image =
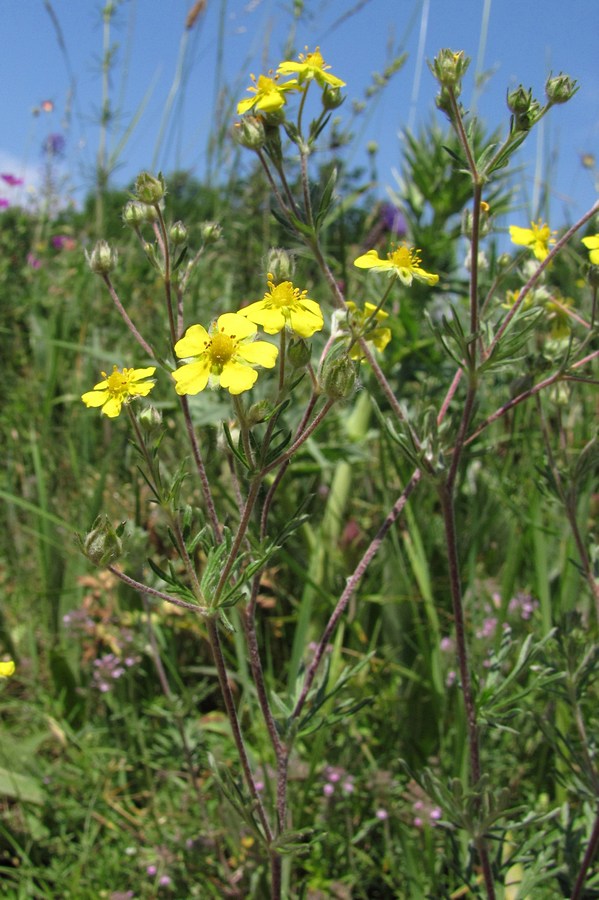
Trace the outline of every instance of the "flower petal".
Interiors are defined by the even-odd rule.
[[[109,391],[99,391],[94,389],[94,390],[84,393],[81,398],[88,408],[102,406],[106,403],[110,396]]]
[[[315,302],[305,299],[299,308],[290,310],[290,324],[293,332],[300,337],[305,338],[311,337],[316,332],[323,328],[324,321],[320,309]],[[307,305],[309,304],[317,309],[311,308]]]
[[[376,267],[383,268],[388,268],[392,265],[389,260],[381,260],[377,251],[373,249],[357,258],[354,262],[355,267],[367,269]]]
[[[220,376],[220,386],[228,389],[231,394],[237,395],[251,388],[257,379],[258,373],[252,368],[241,363],[230,361],[224,365],[223,370]]]
[[[206,358],[198,361],[183,365],[171,374],[176,383],[176,392],[180,395],[194,395],[206,388],[210,372],[210,361]]]
[[[271,307],[263,300],[251,304],[239,311],[239,315],[246,317],[252,322],[261,325],[267,334],[275,334],[281,331],[285,325],[285,318],[281,310]]]
[[[260,365],[266,368],[273,368],[276,363],[278,355],[278,348],[269,342],[263,341],[256,341],[251,343],[245,344],[239,347],[237,352],[237,356],[249,363],[256,365]]]
[[[242,340],[256,334],[258,329],[248,319],[237,313],[226,313],[219,316],[217,323],[217,330],[222,332],[227,335],[238,340]]]
[[[188,328],[184,336],[176,343],[174,348],[176,355],[180,358],[185,358],[195,356],[199,356],[205,351],[206,347],[210,340],[208,333],[201,325],[197,324]]]
[[[534,232],[530,229],[517,226],[509,226],[510,237],[513,243],[526,246],[530,245],[534,239]]]
[[[111,418],[115,418],[120,414],[122,403],[122,397],[110,397],[102,407],[102,413]]]

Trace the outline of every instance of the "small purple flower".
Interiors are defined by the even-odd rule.
[[[324,785],[323,789],[323,793],[326,797],[330,797],[334,794],[335,790],[334,784],[328,782]]]
[[[165,874],[160,877],[159,881],[159,885],[162,886],[167,886],[171,884],[171,878],[167,875]]]
[[[380,210],[381,223],[390,234],[401,237],[406,236],[407,228],[404,216],[391,202],[382,202]]]
[[[446,636],[441,639],[439,646],[441,651],[448,653],[453,651],[454,647],[453,638]]]
[[[343,793],[348,794],[352,794],[355,789],[352,778],[347,778],[342,785],[342,789]]]
[[[387,820],[389,815],[388,811],[383,808],[380,808],[376,810],[375,814],[376,818],[380,820],[381,821]]]
[[[497,626],[498,622],[496,617],[488,617],[484,619],[482,626],[476,633],[476,637],[480,639],[483,638],[491,638],[495,633]]]
[[[42,145],[42,152],[49,157],[61,157],[64,153],[66,143],[65,138],[60,134],[56,133],[52,133],[47,136]]]
[[[146,867],[146,871],[149,876],[155,876],[157,872],[157,866],[152,864]]]
[[[5,198],[0,198],[0,208],[2,209],[10,207],[10,202]]]
[[[0,177],[4,182],[10,186],[19,186],[23,184],[24,180],[13,175],[9,173],[1,173]]]
[[[41,266],[41,261],[32,253],[27,254],[27,263],[31,269],[39,269]]]

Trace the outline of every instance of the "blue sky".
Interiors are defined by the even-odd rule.
[[[582,166],[582,154],[599,155],[599,68],[597,64],[597,0],[578,0],[574,6],[561,0],[346,0],[305,0],[294,34],[296,52],[319,45],[333,72],[346,81],[348,100],[362,99],[374,72],[382,70],[392,50],[406,50],[408,62],[357,124],[361,148],[370,140],[378,143],[379,193],[396,186],[395,173],[401,162],[401,129],[441,115],[434,110],[435,83],[425,63],[442,47],[464,50],[474,60],[462,100],[467,108],[474,102],[478,113],[489,126],[508,126],[505,92],[521,83],[542,100],[546,75],[565,71],[580,82],[580,91],[568,105],[554,109],[528,142],[519,159],[523,167],[519,197],[524,222],[538,211],[530,207],[540,195],[534,172],[543,174],[551,164],[551,216],[556,225],[576,218],[596,200],[596,173]],[[112,183],[123,184],[156,162],[167,172],[178,165],[201,177],[205,174],[207,140],[214,122],[217,84],[230,86],[235,99],[245,96],[250,71],[258,74],[280,63],[286,39],[290,36],[293,0],[208,0],[194,28],[185,35],[184,22],[194,0],[121,0],[109,37],[116,46],[110,81],[111,100],[119,113],[109,139],[108,150],[115,150],[145,97],[146,106],[119,155]],[[102,3],[92,0],[4,0],[12,14],[3,16],[3,51],[0,64],[3,85],[0,171],[23,176],[29,186],[39,185],[42,165],[41,145],[49,133],[62,133],[66,140],[63,174],[79,197],[90,184],[99,144],[98,118],[101,105]],[[181,90],[176,95],[171,118],[163,116],[176,76],[183,41],[187,41]],[[474,71],[491,74],[477,98],[472,93]],[[53,100],[54,112],[32,115],[44,100]],[[65,44],[62,50],[49,9],[53,11]],[[10,186],[0,193],[12,200]],[[349,114],[349,102],[339,112]],[[357,151],[354,162],[364,159]]]

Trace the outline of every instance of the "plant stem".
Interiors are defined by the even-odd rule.
[[[216,541],[221,544],[223,538],[220,525],[216,511],[209,481],[199,445],[196,436],[189,409],[188,399],[186,395],[182,395],[179,397],[186,428],[196,466],[200,480],[203,496]]]
[[[263,804],[252,772],[240,727],[235,705],[231,691],[216,622],[212,616],[206,619],[209,639],[217,672],[218,679],[235,743],[246,782],[256,809],[268,844],[272,843],[273,837]]]
[[[155,597],[183,608],[192,610],[203,615],[207,613],[207,609],[196,604],[187,602],[166,593],[143,584],[130,577],[112,565],[105,567],[120,580],[137,591]]]
[[[384,520],[362,557],[351,576],[347,580],[346,585],[325,628],[305,677],[303,687],[290,718],[294,720],[298,718],[304,706],[316,674],[318,667],[330,638],[365,572],[381,545],[384,538],[403,510],[409,497],[421,478],[421,470],[416,470],[400,496]]]
[[[112,299],[127,327],[135,339],[140,345],[150,359],[156,358],[154,352],[150,346],[141,335],[133,323],[120,300],[108,274],[103,274],[102,277],[108,289]]]

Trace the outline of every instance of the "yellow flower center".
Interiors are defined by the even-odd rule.
[[[389,260],[398,268],[412,269],[419,266],[421,261],[419,251],[411,249],[405,246],[403,246],[396,249],[392,252],[388,253]]]
[[[325,66],[324,60],[319,48],[316,48],[316,50],[305,55],[300,54],[300,59],[304,64],[314,68],[323,69]]]
[[[269,280],[270,292],[265,295],[265,300],[269,306],[282,309],[296,306],[301,300],[306,291],[302,293],[298,288],[294,288],[292,282],[286,281],[276,286]]]
[[[114,398],[127,393],[129,381],[129,369],[124,368],[122,373],[117,370],[116,366],[115,366],[111,375],[107,376],[104,372],[102,373],[107,381],[107,388],[109,392]]]
[[[212,364],[213,366],[224,366],[233,357],[236,347],[236,341],[229,335],[220,332],[213,335],[208,350]]]

